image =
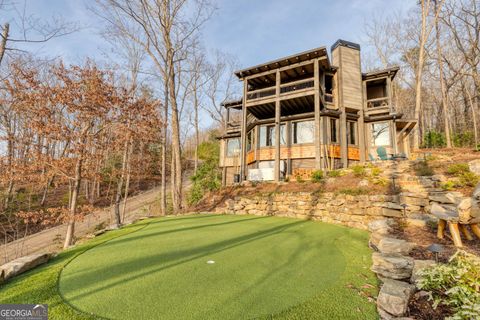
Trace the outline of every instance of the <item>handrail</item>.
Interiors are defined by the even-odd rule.
[[[389,105],[389,97],[382,97],[380,98],[376,98],[367,100],[367,108],[373,108],[384,107],[388,107]]]
[[[268,87],[266,88],[258,89],[253,91],[247,92],[247,100],[251,100],[265,97],[275,95],[276,93],[276,88],[274,87]]]
[[[285,84],[280,86],[280,93],[286,93],[290,92],[314,87],[314,80],[312,79],[304,79],[306,80],[297,81]]]

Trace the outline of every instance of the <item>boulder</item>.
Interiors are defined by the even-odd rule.
[[[394,317],[400,317],[405,315],[411,295],[414,293],[415,287],[412,285],[405,282],[394,280],[389,279],[385,279],[377,298],[377,305],[378,309],[386,312],[389,314],[383,316],[386,318],[390,315]]]
[[[35,254],[23,257],[17,259],[0,266],[0,283],[13,277],[36,267],[37,266],[47,262],[50,259],[51,255],[50,253],[41,253],[39,254]]]
[[[414,260],[414,265],[412,271],[412,277],[411,275],[410,281],[412,284],[416,284],[416,282],[419,277],[418,273],[419,271],[432,266],[436,264],[437,263],[433,260]]]
[[[369,181],[365,179],[363,179],[358,183],[358,187],[368,187],[369,185]]]
[[[471,219],[472,218],[471,213],[474,202],[472,198],[465,198],[461,200],[457,206],[457,210],[460,223],[468,223]]]
[[[389,219],[381,219],[379,220],[375,220],[368,223],[368,228],[370,232],[385,235],[391,232],[392,230],[391,226],[394,222]]]
[[[473,198],[480,201],[480,183],[479,183],[474,190],[472,196]]]
[[[433,201],[445,204],[454,204],[456,201],[456,196],[455,194],[451,192],[446,192],[448,193],[440,193],[434,194],[430,196],[429,197],[430,200]]]
[[[380,252],[386,254],[397,254],[408,255],[414,247],[414,244],[401,239],[392,238],[384,237],[379,242],[377,247]]]
[[[468,164],[470,171],[476,174],[476,175],[480,175],[480,159],[477,159],[470,161]]]
[[[430,213],[440,219],[450,221],[458,221],[458,213],[450,210],[445,209],[444,207],[438,204],[434,203],[433,203],[430,208]]]
[[[371,270],[376,273],[383,277],[387,278],[400,280],[401,279],[408,279],[411,277],[413,266],[413,258],[403,256],[396,254],[385,254],[377,252],[372,253],[372,265]]]

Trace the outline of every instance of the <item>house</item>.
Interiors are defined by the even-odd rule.
[[[339,39],[331,48],[331,61],[325,46],[234,72],[243,83],[243,96],[242,100],[223,102],[227,116],[225,132],[220,138],[220,166],[223,170],[223,184],[227,185],[245,180],[265,180],[278,181],[290,176],[301,176],[307,179],[314,170],[331,170],[378,159],[380,155],[409,156],[409,135],[417,121],[413,119],[405,119],[403,115],[397,112],[392,96],[392,83],[399,68],[395,67],[362,74],[360,59],[360,45]]]

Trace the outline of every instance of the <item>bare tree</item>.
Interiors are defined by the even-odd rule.
[[[197,35],[201,27],[209,18],[213,12],[213,8],[209,2],[205,0],[188,1],[184,0],[141,0],[135,3],[127,0],[97,0],[99,7],[95,12],[107,21],[109,25],[130,40],[139,44],[146,51],[158,73],[162,75],[165,90],[164,105],[171,109],[172,155],[172,161],[174,173],[174,180],[170,182],[175,186],[172,196],[175,211],[178,212],[182,206],[182,172],[179,109],[177,99],[176,77],[177,73],[177,63],[185,60],[188,50],[196,40]]]
[[[422,101],[422,78],[425,61],[425,47],[440,12],[443,4],[445,0],[440,0],[440,1],[434,10],[433,23],[429,23],[428,18],[432,9],[432,0],[420,0],[421,10],[421,32],[418,47],[418,60],[416,73],[415,96],[415,118],[419,120]],[[417,125],[414,131],[414,138],[413,145],[414,149],[418,149],[420,144],[420,126]]]

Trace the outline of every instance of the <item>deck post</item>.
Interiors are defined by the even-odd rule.
[[[280,139],[281,135],[280,128],[281,107],[280,102],[280,83],[281,81],[280,76],[280,72],[277,68],[276,75],[276,86],[275,109],[275,152],[274,175],[274,180],[279,183],[280,179]]]
[[[314,111],[315,133],[315,169],[322,169],[321,160],[321,136],[320,113],[320,87],[319,66],[319,62],[317,58],[314,61]]]
[[[244,85],[243,92],[242,117],[241,130],[241,137],[240,144],[241,148],[240,163],[240,182],[245,181],[246,179],[246,172],[245,168],[246,158],[246,144],[247,116],[247,112],[248,112],[246,103],[247,97],[248,78],[245,78],[243,84]]]

